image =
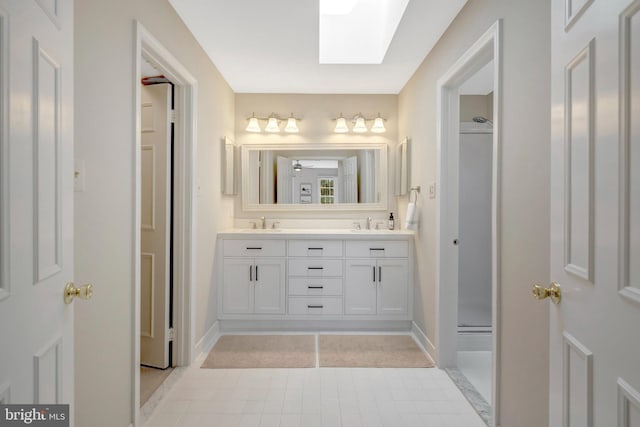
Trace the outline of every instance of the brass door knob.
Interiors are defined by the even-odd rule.
[[[91,284],[87,284],[77,287],[71,282],[66,284],[64,291],[64,302],[69,305],[77,297],[81,299],[87,300],[91,298],[93,294],[93,287]]]
[[[534,297],[539,300],[550,298],[554,304],[559,304],[561,300],[561,291],[560,286],[554,282],[547,288],[537,284],[533,286],[532,292]]]

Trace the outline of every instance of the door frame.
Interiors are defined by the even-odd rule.
[[[176,113],[175,121],[174,176],[173,242],[174,248],[173,262],[174,272],[174,324],[175,337],[173,349],[174,362],[176,366],[185,366],[191,364],[195,353],[195,342],[194,329],[195,321],[194,298],[194,264],[195,242],[194,229],[195,223],[196,167],[195,163],[197,143],[197,81],[187,69],[138,21],[134,19],[134,56],[133,83],[135,124],[134,129],[134,170],[135,178],[133,224],[133,246],[137,254],[133,258],[134,269],[133,328],[134,351],[132,362],[132,371],[134,375],[132,409],[134,416],[134,426],[140,426],[140,267],[141,227],[141,62],[143,57],[159,70],[174,84]]]
[[[448,206],[451,199],[457,199],[457,189],[449,185],[451,173],[459,174],[457,159],[459,147],[460,109],[459,88],[466,80],[490,61],[494,61],[494,83],[492,165],[492,285],[492,425],[500,425],[499,413],[500,357],[501,328],[500,317],[500,212],[500,163],[502,101],[502,20],[498,20],[469,48],[437,82],[437,177],[439,196],[436,200],[436,314],[437,324],[435,336],[438,365],[442,367],[455,367],[457,363],[457,341],[458,297],[457,250],[452,243],[452,239],[457,238],[458,224],[450,220],[452,211],[455,213],[454,218],[458,218],[457,207]],[[452,170],[449,161],[456,159]]]

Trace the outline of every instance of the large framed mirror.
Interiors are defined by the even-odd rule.
[[[274,210],[278,211],[303,210],[387,210],[387,144],[383,143],[370,144],[362,143],[305,143],[303,144],[277,144],[243,145],[241,150],[242,168],[242,201],[244,211],[255,211]]]

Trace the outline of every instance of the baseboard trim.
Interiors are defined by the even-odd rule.
[[[219,321],[216,321],[207,331],[201,339],[196,343],[195,349],[196,359],[199,357],[208,353],[220,337],[220,326]]]
[[[416,323],[412,321],[411,326],[411,331],[415,338],[422,346],[425,351],[437,365],[437,360],[435,356],[436,354],[436,347],[429,339],[426,335]]]

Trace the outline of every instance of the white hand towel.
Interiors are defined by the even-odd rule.
[[[416,230],[418,226],[419,217],[418,215],[418,211],[417,207],[415,203],[409,203],[407,207],[406,217],[405,222],[405,228],[411,230]]]

